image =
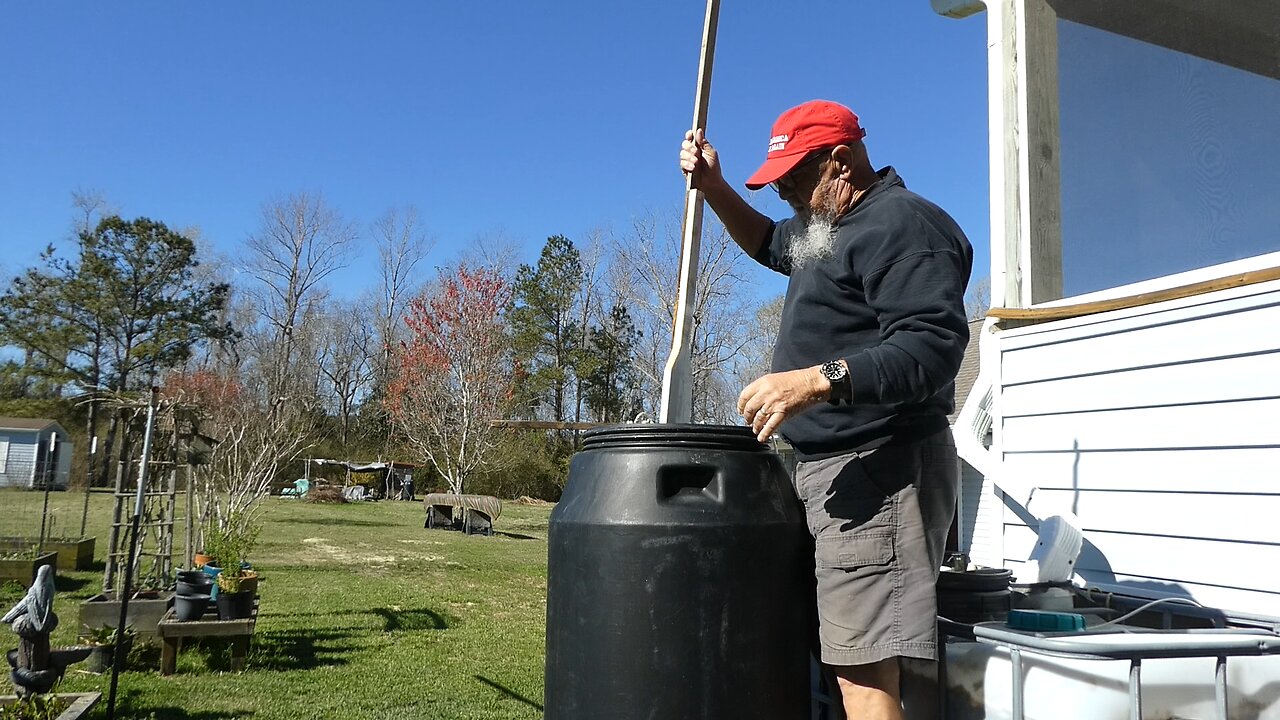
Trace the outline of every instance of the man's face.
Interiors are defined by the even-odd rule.
[[[814,213],[822,213],[827,204],[826,198],[829,182],[825,177],[825,172],[831,153],[829,149],[823,149],[815,152],[796,166],[791,172],[771,184],[781,199],[790,205],[798,218],[807,222]]]

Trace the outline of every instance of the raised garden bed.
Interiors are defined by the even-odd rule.
[[[143,640],[155,638],[157,630],[157,625],[172,604],[174,592],[166,591],[153,598],[134,598],[129,601],[127,613],[127,624],[132,626],[139,639]],[[119,621],[120,603],[115,598],[113,592],[108,591],[91,597],[81,603],[79,616],[81,631],[104,627],[116,627]]]
[[[45,565],[55,566],[58,555],[54,552],[47,552],[43,554],[9,559],[2,557],[6,551],[0,550],[0,584],[10,581],[15,581],[29,588],[34,581],[39,568]]]
[[[69,704],[54,720],[77,720],[87,717],[100,698],[102,693],[96,692],[86,693],[57,693],[55,697]],[[19,701],[16,695],[0,695],[0,708],[7,708]]]
[[[44,550],[58,553],[56,567],[61,570],[84,570],[92,567],[96,538],[89,537],[80,539],[45,539]],[[39,545],[39,538],[33,538],[8,536],[0,538],[0,554],[26,549]]]

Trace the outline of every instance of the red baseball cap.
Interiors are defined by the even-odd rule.
[[[746,182],[747,189],[756,190],[786,175],[813,151],[854,142],[864,137],[867,133],[860,127],[858,116],[845,106],[829,101],[813,100],[790,109],[781,115],[773,125],[765,162]]]

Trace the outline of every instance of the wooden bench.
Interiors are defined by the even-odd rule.
[[[223,621],[217,619],[216,606],[212,602],[201,619],[190,621],[177,621],[175,609],[170,608],[158,624],[156,633],[163,641],[161,660],[160,675],[170,675],[176,671],[176,662],[184,638],[207,637],[227,637],[232,639],[232,653],[231,668],[235,673],[243,670],[252,636],[255,632],[259,600],[255,598],[253,611],[249,618]]]
[[[469,495],[458,495],[446,493],[428,493],[424,499],[426,514],[424,528],[441,528],[462,530],[468,534],[476,534],[493,535],[493,522],[501,515],[501,500],[491,496]],[[460,517],[455,517],[454,508],[461,510]]]

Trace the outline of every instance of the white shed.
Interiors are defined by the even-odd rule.
[[[41,488],[46,481],[54,488],[65,489],[68,483],[73,448],[68,432],[52,419],[0,417],[0,487]]]

